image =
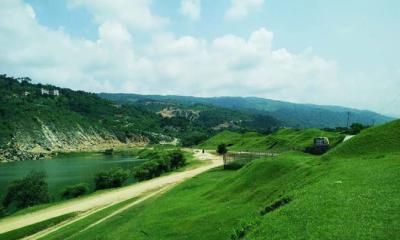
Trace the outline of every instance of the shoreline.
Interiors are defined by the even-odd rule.
[[[105,143],[90,145],[79,146],[74,148],[73,147],[69,148],[59,149],[59,148],[48,151],[49,150],[39,151],[33,151],[17,149],[9,149],[5,150],[0,148],[0,152],[4,152],[0,156],[0,164],[23,161],[33,161],[46,159],[50,159],[55,156],[59,154],[78,153],[102,152],[108,149],[123,148],[133,148],[144,147],[149,144],[143,142],[131,143],[120,143],[115,142],[111,143]]]

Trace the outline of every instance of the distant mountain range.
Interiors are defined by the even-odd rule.
[[[107,99],[121,103],[128,104],[133,104],[140,105],[152,103],[158,103],[160,106],[170,104],[179,104],[188,107],[198,104],[208,105],[246,112],[254,114],[266,114],[280,121],[283,126],[298,128],[325,128],[346,127],[349,119],[349,124],[357,122],[366,125],[383,124],[394,119],[371,111],[335,106],[330,106],[307,104],[298,104],[287,102],[260,98],[252,97],[219,97],[205,98],[185,96],[137,95],[139,94],[117,94],[101,93],[100,96]]]

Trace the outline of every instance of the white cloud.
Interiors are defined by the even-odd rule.
[[[190,19],[195,21],[200,19],[201,11],[201,0],[182,0],[180,9],[181,13],[182,14]]]
[[[178,37],[169,32],[155,33],[145,47],[137,48],[132,30],[125,23],[115,19],[104,21],[99,25],[99,38],[95,41],[73,38],[61,30],[55,31],[40,25],[34,17],[34,12],[30,6],[16,0],[8,0],[2,3],[0,27],[0,72],[16,76],[28,76],[37,81],[88,91],[152,93],[157,94],[174,94],[204,96],[236,95],[265,97],[291,101],[330,104],[341,104],[357,107],[372,106],[377,111],[384,96],[397,96],[400,82],[391,81],[389,77],[377,84],[375,79],[380,79],[383,75],[375,76],[362,75],[358,76],[343,76],[335,63],[319,57],[309,48],[299,53],[294,53],[285,48],[277,49],[273,47],[274,34],[264,28],[258,29],[245,38],[230,34],[216,38],[211,41],[191,36]],[[384,110],[399,113],[393,105]]]
[[[134,30],[136,29],[140,29],[144,30],[161,28],[169,23],[169,19],[155,15],[151,11],[150,7],[152,2],[149,0],[79,0],[68,0],[70,7],[83,7],[87,8],[89,12],[93,13],[96,21],[101,24],[102,23],[112,21],[117,21],[125,25],[129,28]]]
[[[226,11],[225,16],[225,18],[231,20],[235,20],[240,19],[249,15],[251,11],[255,10],[260,7],[264,4],[264,0],[231,0],[231,4],[230,8]]]

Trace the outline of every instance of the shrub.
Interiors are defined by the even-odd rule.
[[[129,176],[129,172],[128,170],[124,170],[121,168],[114,168],[109,171],[105,171],[97,173],[95,177],[95,188],[96,190],[103,189],[121,187],[126,180],[127,180]]]
[[[112,148],[108,149],[107,148],[104,152],[105,155],[113,155],[114,149]]]
[[[362,125],[364,124],[357,123],[353,123],[350,128],[347,132],[348,134],[355,135],[359,134],[361,131],[369,127],[367,126]]]
[[[222,143],[220,144],[219,144],[217,148],[217,152],[218,154],[223,155],[227,153],[228,151],[226,144]]]
[[[171,168],[176,169],[185,165],[186,163],[186,159],[184,155],[181,151],[175,151],[171,153],[170,152],[170,156],[169,154]]]
[[[4,198],[3,203],[4,207],[7,207],[14,202],[17,208],[24,208],[40,204],[49,202],[50,198],[48,189],[48,185],[46,181],[46,175],[44,172],[40,172],[32,171],[25,177],[21,179],[13,181],[8,187]]]
[[[62,198],[67,199],[76,198],[85,194],[89,191],[87,184],[83,183],[82,183],[75,185],[66,187],[62,193]]]

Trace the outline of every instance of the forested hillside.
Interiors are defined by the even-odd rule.
[[[104,98],[113,100],[119,102],[140,104],[147,101],[157,101],[161,103],[170,102],[174,102],[187,105],[199,104],[205,104],[237,110],[255,113],[264,113],[281,121],[285,126],[299,128],[324,128],[347,127],[348,112],[350,113],[349,124],[357,122],[366,125],[381,124],[393,119],[370,111],[366,111],[336,106],[329,106],[305,104],[301,104],[251,97],[246,98],[242,97],[221,97],[207,98],[176,96],[142,95],[132,94],[99,94]]]
[[[124,143],[147,143],[170,142],[176,138],[185,146],[195,145],[223,130],[270,132],[278,128],[281,123],[274,118],[266,114],[258,114],[201,104],[189,107],[181,104],[161,104],[157,102],[144,102],[135,105],[115,102],[100,97],[96,94],[61,88],[49,85],[33,84],[29,78],[15,78],[0,74],[0,154],[1,160],[9,160],[34,159],[40,157],[49,152],[89,149],[97,145],[103,145],[107,146]]]
[[[162,132],[160,125],[160,117],[139,107],[119,105],[107,100],[100,98],[95,94],[58,88],[50,85],[32,84],[29,78],[17,79],[3,75],[0,78],[0,145],[2,149],[1,155],[17,159],[38,157],[33,153],[42,153],[46,151],[76,149],[86,145],[107,144],[124,142],[145,142],[162,138],[158,133]]]

